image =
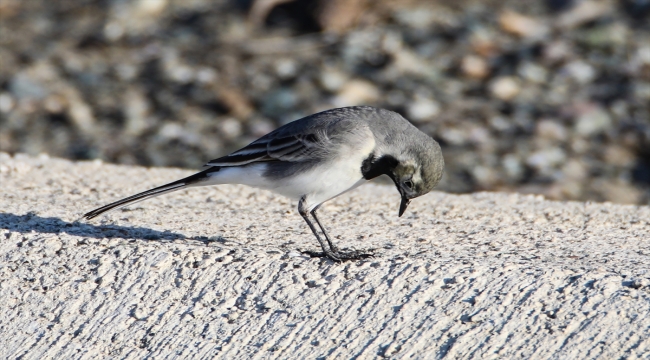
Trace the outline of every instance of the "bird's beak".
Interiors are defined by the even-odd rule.
[[[401,217],[405,211],[411,200],[406,198],[406,196],[402,195],[402,197],[398,216]]]

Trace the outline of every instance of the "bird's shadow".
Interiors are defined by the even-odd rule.
[[[41,217],[31,212],[23,215],[19,215],[7,213],[0,213],[0,229],[7,229],[11,231],[22,233],[31,233],[31,232],[56,234],[62,233],[82,237],[87,237],[100,239],[107,238],[137,239],[154,240],[176,240],[189,239],[184,235],[168,231],[159,231],[147,228],[137,227],[121,226],[109,224],[105,225],[94,225],[78,221],[68,222],[52,217]],[[208,241],[208,238],[201,237],[190,240]]]

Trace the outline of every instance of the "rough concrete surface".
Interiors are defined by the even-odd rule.
[[[187,190],[146,201],[89,222],[77,221],[84,212],[119,198],[191,174],[187,170],[133,167],[0,154],[0,349],[5,359],[76,358],[250,358],[526,358],[535,359],[558,358],[650,358],[650,207],[589,203],[547,201],[540,197],[513,194],[481,193],[460,196],[435,192],[414,201],[402,219],[396,216],[400,197],[392,187],[368,184],[323,205],[320,215],[341,247],[378,249],[374,258],[340,264],[303,255],[300,250],[319,250],[317,243],[296,210],[296,203],[273,194],[241,186],[225,186]]]

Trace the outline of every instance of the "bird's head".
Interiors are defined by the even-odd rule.
[[[419,145],[410,147],[408,151],[395,159],[394,166],[387,174],[393,181],[397,189],[401,196],[401,201],[398,214],[401,217],[412,199],[427,194],[438,184],[443,173],[444,165],[444,161],[440,147],[433,139],[429,138],[424,142],[419,142]]]
[[[370,129],[375,137],[376,144],[374,151],[362,162],[361,173],[367,181],[382,175],[386,175],[391,178],[401,196],[399,215],[401,217],[412,199],[427,194],[439,183],[444,171],[444,160],[440,146],[433,138],[419,130],[400,115],[392,111],[370,108],[364,108],[365,111],[369,111],[376,116],[369,122],[373,125]]]

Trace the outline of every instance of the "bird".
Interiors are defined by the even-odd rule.
[[[298,201],[298,211],[320,244],[323,253],[308,253],[328,258],[336,262],[366,258],[374,255],[357,250],[343,251],[334,245],[328,233],[317,216],[317,211],[323,203],[351,190],[379,176],[386,175],[392,180],[401,197],[398,213],[399,218],[403,215],[411,200],[428,193],[439,183],[444,171],[444,161],[441,148],[437,141],[417,128],[398,113],[385,109],[367,106],[353,106],[326,110],[288,123],[265,135],[246,146],[225,156],[209,161],[205,169],[193,175],[116,201],[86,213],[82,217],[89,220],[109,211],[164,194],[192,187],[225,184],[242,184],[271,191]],[[320,235],[310,216],[319,227]]]

